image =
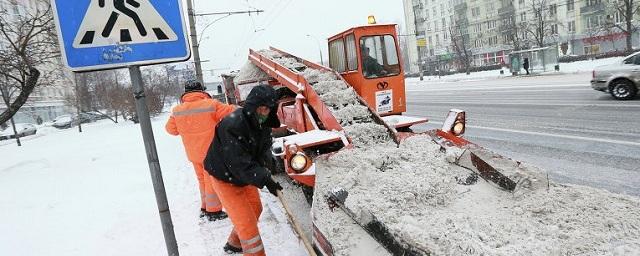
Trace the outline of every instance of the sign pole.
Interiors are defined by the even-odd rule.
[[[169,256],[179,256],[178,248],[165,189],[160,166],[154,137],[151,124],[150,116],[147,108],[143,82],[139,66],[130,66],[129,70],[133,88],[137,114],[140,125],[145,147],[148,162],[160,217],[167,250]]]

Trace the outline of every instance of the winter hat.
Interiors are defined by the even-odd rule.
[[[185,92],[198,91],[204,91],[207,89],[199,81],[195,80],[190,80],[185,83]]]

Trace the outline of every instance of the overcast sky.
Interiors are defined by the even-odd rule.
[[[322,47],[323,53],[326,57],[326,38],[354,26],[366,24],[367,16],[371,14],[375,15],[379,23],[404,23],[404,16],[402,0],[214,0],[195,0],[196,13],[252,10],[259,9],[266,11],[258,15],[254,14],[250,16],[245,14],[230,16],[219,20],[206,29],[202,38],[200,53],[203,60],[210,60],[203,64],[203,70],[218,69],[228,69],[215,71],[215,78],[210,71],[204,71],[205,81],[218,81],[220,72],[239,69],[247,59],[249,48],[256,49],[261,49],[273,46],[313,61],[319,60],[318,42]],[[201,33],[206,25],[223,16],[211,16],[197,19],[198,33]],[[315,36],[318,40],[305,36],[308,34]]]

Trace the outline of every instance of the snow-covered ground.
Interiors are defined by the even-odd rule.
[[[17,147],[14,141],[3,141],[0,147],[0,255],[167,255],[139,126],[130,122],[115,124],[107,120],[84,126],[82,135],[75,129],[59,130],[43,128],[37,136],[31,136],[24,139],[23,147]],[[176,235],[181,255],[224,255],[221,249],[231,228],[228,220],[211,223],[198,220],[199,201],[194,171],[187,160],[179,138],[168,135],[163,130],[167,116],[162,116],[153,121],[155,136]],[[269,255],[306,255],[304,249],[288,224],[276,199],[267,192],[262,192],[262,198],[265,205],[260,226],[266,250]]]
[[[407,80],[407,84],[419,84],[427,81],[431,83],[440,81],[444,82],[467,81],[482,80],[496,78],[514,77],[510,73],[508,68],[503,68],[504,74],[500,75],[500,70],[496,70],[473,72],[468,75],[464,73],[459,73],[441,77],[435,76],[425,76],[423,82],[420,82],[419,78],[415,77],[409,78]],[[560,72],[556,72],[551,70],[542,73],[540,70],[532,70],[533,74],[543,75],[566,74],[572,73],[591,72],[595,67],[614,63],[623,59],[623,57],[616,57],[612,58],[580,61],[568,63],[560,63]]]

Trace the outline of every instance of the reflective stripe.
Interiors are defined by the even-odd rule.
[[[260,244],[260,245],[254,248],[250,249],[243,249],[243,253],[246,254],[250,254],[259,252],[263,250],[264,248],[263,244]]]
[[[246,245],[252,244],[261,240],[261,239],[260,235],[258,235],[252,238],[247,240],[242,240],[241,238],[240,242],[243,244],[248,244]]]
[[[206,206],[209,207],[217,207],[221,205],[220,203],[216,202],[206,202]]]
[[[215,112],[217,110],[213,107],[208,107],[206,108],[200,108],[192,109],[181,111],[177,111],[172,113],[173,116],[182,116],[195,114],[211,112]]]
[[[215,194],[208,194],[207,193],[206,198],[211,199],[211,198],[216,199],[218,199],[218,196]]]

